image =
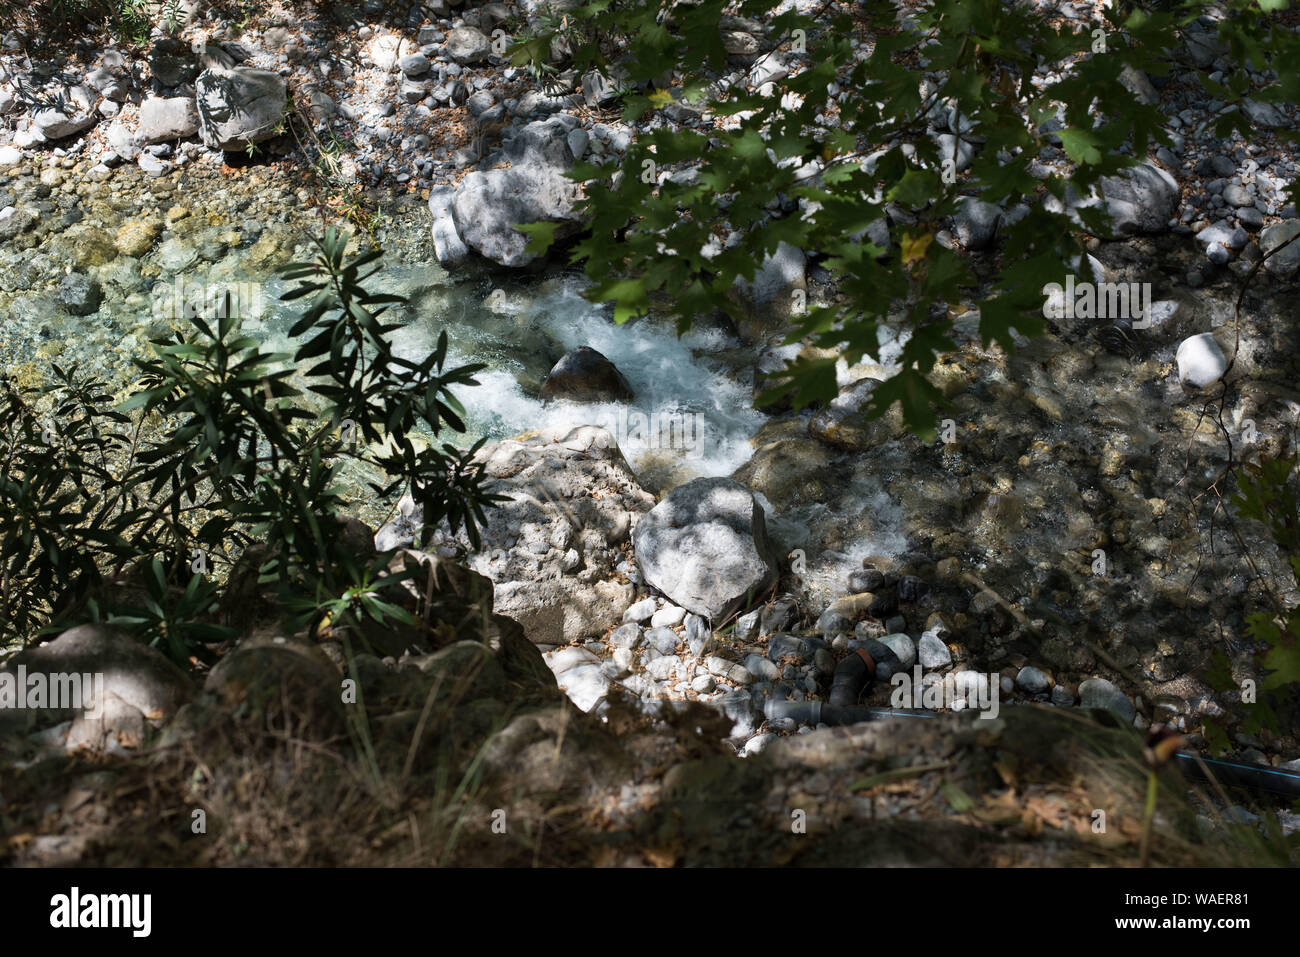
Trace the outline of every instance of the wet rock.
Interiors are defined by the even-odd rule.
[[[869,569],[859,569],[850,573],[848,580],[849,591],[856,593],[873,592],[880,590],[885,584],[885,575],[876,568]]]
[[[832,606],[822,612],[816,623],[816,630],[822,634],[833,636],[840,633],[851,631],[854,625],[854,619]]]
[[[752,490],[765,496],[780,513],[802,504],[823,501],[831,492],[833,477],[829,471],[833,452],[825,444],[807,436],[792,437],[761,443],[752,458],[733,473],[733,477]]]
[[[144,255],[151,247],[163,230],[163,223],[154,219],[132,219],[121,224],[116,233],[114,243],[118,252],[124,255],[138,258]]]
[[[776,580],[778,573],[777,555],[767,536],[764,511],[749,490],[727,478],[699,478],[677,488],[640,520],[633,536],[634,551],[645,579],[679,605],[699,615],[719,620],[757,601]]]
[[[626,379],[613,363],[600,352],[585,346],[567,352],[551,370],[540,391],[540,397],[544,403],[561,399],[580,402],[632,401],[634,394]]]
[[[76,272],[67,274],[59,281],[59,300],[69,312],[77,316],[85,316],[98,311],[102,298],[102,288],[98,281],[84,273]]]
[[[879,382],[873,379],[864,379],[841,388],[839,395],[826,408],[814,414],[809,424],[809,432],[811,436],[836,448],[852,451],[864,451],[901,434],[904,429],[901,412],[896,403],[881,417],[874,419],[867,418],[867,406]]]
[[[1217,341],[1211,333],[1204,333],[1185,339],[1178,347],[1176,358],[1180,383],[1189,391],[1201,390],[1209,387],[1220,380],[1227,368],[1227,362],[1223,352]]]
[[[897,593],[899,602],[903,604],[912,604],[922,600],[929,592],[929,584],[917,576],[911,575],[903,575],[897,583]]]

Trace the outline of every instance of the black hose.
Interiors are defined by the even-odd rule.
[[[841,726],[892,717],[936,717],[935,713],[918,709],[886,709],[855,706],[863,689],[875,676],[875,665],[886,664],[891,672],[898,661],[892,650],[880,642],[871,639],[863,647],[869,658],[860,653],[849,654],[835,669],[827,703],[816,701],[796,702],[770,699],[764,703],[764,714],[768,720],[791,719],[800,724]],[[1204,757],[1188,752],[1175,752],[1178,766],[1188,779],[1203,780],[1211,775],[1223,785],[1300,800],[1300,772]]]
[[[764,703],[764,714],[768,720],[791,719],[798,723],[811,725],[824,724],[835,726],[842,726],[891,717],[927,717],[932,716],[922,711],[851,706],[837,706],[817,701],[779,701],[770,699]]]
[[[872,672],[865,658],[854,652],[844,658],[835,669],[828,697],[829,704],[836,707],[846,707],[855,705],[863,687],[870,679]]]
[[[834,672],[828,698],[830,704],[838,708],[850,707],[856,704],[864,687],[871,682],[881,665],[886,666],[882,678],[888,677],[900,665],[897,656],[887,645],[873,639],[865,642],[861,650],[850,654],[840,661]]]
[[[1214,779],[1226,786],[1243,788],[1253,791],[1300,799],[1300,772],[1281,769],[1255,764],[1223,761],[1186,752],[1175,752],[1179,768],[1188,778],[1203,780],[1208,778],[1207,772],[1213,774]]]

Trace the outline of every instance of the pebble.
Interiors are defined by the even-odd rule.
[[[694,614],[687,614],[684,620],[686,641],[693,656],[698,657],[705,651],[708,645],[711,633],[704,619]]]
[[[1131,723],[1136,715],[1136,709],[1131,700],[1111,682],[1103,678],[1095,677],[1083,681],[1079,686],[1081,706],[1085,708],[1097,708],[1111,711],[1127,723]]]
[[[780,671],[775,663],[762,656],[755,654],[750,654],[745,657],[744,666],[751,675],[771,681],[775,680],[780,676]]]
[[[1211,333],[1204,333],[1187,338],[1179,345],[1176,356],[1179,378],[1185,389],[1194,390],[1203,389],[1217,382],[1227,369],[1227,361],[1222,350]]]
[[[668,605],[653,613],[650,623],[652,627],[671,627],[680,623],[686,614],[685,609],[674,605]]]
[[[909,670],[917,663],[917,646],[911,637],[904,633],[895,633],[886,635],[879,640],[893,651],[900,661],[896,670]]]
[[[734,626],[733,632],[736,638],[746,639],[755,635],[758,630],[760,617],[760,613],[756,610],[745,614],[738,617]]]
[[[939,669],[951,665],[952,659],[951,652],[945,643],[932,631],[926,631],[921,636],[917,645],[919,662],[925,669]]]
[[[616,628],[610,635],[608,640],[611,647],[632,649],[642,641],[642,629],[634,623],[629,623]]]
[[[647,664],[645,670],[648,676],[659,681],[665,681],[676,675],[681,659],[675,655],[666,655],[657,658]]]
[[[1031,694],[1040,694],[1048,691],[1051,683],[1048,675],[1040,669],[1032,666],[1026,666],[1021,668],[1016,677],[1015,682],[1021,689]]]
[[[645,636],[650,645],[661,654],[668,655],[674,653],[679,642],[678,636],[668,628],[651,628]]]
[[[654,598],[648,597],[635,603],[625,610],[623,617],[624,623],[645,621],[653,616],[657,608],[657,603]]]

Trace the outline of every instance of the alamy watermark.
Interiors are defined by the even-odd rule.
[[[943,677],[935,673],[923,676],[921,665],[916,664],[910,674],[905,671],[896,672],[889,678],[892,689],[890,703],[892,707],[931,710],[955,710],[977,709],[981,719],[995,719],[1000,711],[999,700],[1001,688],[1000,675],[968,671],[962,671]]]
[[[1043,308],[1044,317],[1053,319],[1072,318],[1122,319],[1130,321],[1133,329],[1141,329],[1150,327],[1152,292],[1151,283],[1076,282],[1075,274],[1067,274],[1065,285],[1053,282],[1043,286],[1041,291],[1046,298]]]
[[[245,318],[260,314],[263,300],[262,284],[255,282],[188,282],[178,274],[172,284],[158,283],[152,289],[152,316],[159,320],[174,320],[182,318],[219,319],[224,318]]]
[[[686,458],[697,459],[706,454],[706,433],[708,426],[705,416],[700,413],[655,411],[647,413],[620,406],[616,421],[610,422],[608,416],[596,416],[596,424],[610,432],[621,449],[626,453],[641,453],[654,450],[671,450],[682,452]]]
[[[119,928],[130,929],[134,937],[141,938],[151,936],[151,894],[145,893],[102,894],[82,893],[80,887],[72,886],[68,894],[56,894],[51,899],[50,927],[61,929],[96,928]]]
[[[88,718],[102,717],[104,673],[28,672],[26,665],[19,665],[14,672],[0,672],[0,709],[46,709],[83,711]]]

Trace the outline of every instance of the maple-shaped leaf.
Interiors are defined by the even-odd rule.
[[[901,250],[901,257],[904,264],[910,266],[915,263],[924,261],[928,249],[934,239],[934,234],[929,232],[919,234],[905,233],[900,244]]]

